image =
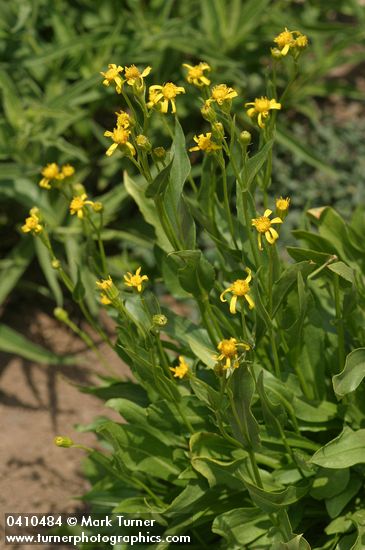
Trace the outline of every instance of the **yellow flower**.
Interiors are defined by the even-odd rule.
[[[122,89],[123,81],[119,74],[123,71],[123,67],[119,66],[115,64],[110,64],[108,65],[108,69],[106,72],[102,72],[100,73],[104,78],[103,83],[105,86],[109,86],[114,81],[116,85],[116,89],[117,93],[121,93]]]
[[[308,39],[306,35],[301,34],[296,38],[295,42],[295,46],[299,48],[303,48],[307,47],[308,43]]]
[[[117,116],[117,127],[121,127],[125,129],[129,128],[131,124],[131,120],[130,115],[126,112],[121,110],[120,112],[115,112],[115,113]]]
[[[55,163],[49,163],[42,169],[41,173],[43,177],[39,182],[39,186],[46,189],[51,189],[50,181],[59,177],[60,174],[58,165]]]
[[[289,31],[286,27],[285,30],[275,37],[274,41],[277,45],[280,52],[281,56],[286,56],[290,50],[290,49],[298,47],[299,48],[305,48],[308,44],[308,38],[299,31]]]
[[[208,153],[213,152],[220,149],[222,147],[215,143],[211,140],[212,133],[210,132],[209,132],[205,134],[201,134],[198,136],[194,136],[194,140],[197,144],[197,146],[192,147],[188,150],[191,151],[189,152],[202,150]]]
[[[110,305],[112,303],[110,299],[108,298],[106,294],[102,292],[100,295],[100,302],[104,305]]]
[[[134,275],[133,274],[129,272],[125,275],[124,274],[125,285],[136,288],[138,292],[142,292],[142,286],[143,282],[148,280],[148,277],[145,275],[140,276],[141,268],[142,267],[139,267]]]
[[[21,228],[22,232],[27,233],[31,232],[35,234],[40,234],[43,230],[43,225],[40,223],[39,212],[38,208],[35,207],[30,210],[30,216],[26,218],[25,223]]]
[[[206,101],[209,105],[213,102],[217,102],[221,106],[225,102],[234,98],[238,96],[238,93],[234,89],[229,87],[225,84],[220,84],[213,87],[211,93],[211,97]]]
[[[87,200],[87,195],[88,194],[84,193],[82,195],[74,197],[71,202],[70,205],[70,211],[71,215],[77,214],[78,218],[81,219],[84,217],[84,210],[86,205],[93,205],[93,201]]]
[[[111,156],[119,145],[123,146],[128,149],[128,151],[131,155],[135,155],[135,150],[132,144],[128,141],[131,131],[120,126],[110,131],[105,131],[103,136],[111,137],[114,143],[107,149],[106,154],[107,156]]]
[[[227,370],[232,367],[237,369],[239,365],[238,356],[239,347],[246,351],[250,350],[250,346],[243,342],[237,342],[236,338],[230,337],[232,338],[222,340],[217,347],[221,355],[216,356],[217,361],[224,361],[223,369]]]
[[[139,70],[135,65],[132,65],[128,67],[127,66],[124,68],[124,72],[126,80],[128,85],[132,86],[136,84],[136,82],[139,86],[143,86],[143,79],[150,74],[151,70],[150,66],[146,67],[141,73]]]
[[[62,166],[61,170],[63,177],[71,177],[75,172],[75,168],[71,165],[69,164],[67,164]]]
[[[252,220],[252,226],[255,226],[258,232],[258,242],[259,250],[263,250],[262,244],[261,235],[264,234],[266,239],[269,244],[274,244],[279,236],[276,230],[271,226],[274,224],[282,223],[282,219],[278,217],[274,217],[271,221],[269,217],[272,213],[272,210],[266,209],[263,216]]]
[[[176,109],[175,98],[178,94],[185,93],[184,87],[178,86],[170,82],[168,82],[162,86],[160,85],[154,85],[149,88],[149,100],[148,107],[150,108],[157,104],[161,102],[161,113],[168,113],[168,107],[170,101],[171,107],[172,113],[176,113]]]
[[[185,360],[183,356],[179,356],[179,365],[175,367],[170,367],[170,370],[174,373],[174,377],[181,379],[183,379],[189,372],[189,367]]]
[[[283,219],[287,213],[290,203],[290,198],[285,198],[279,197],[281,198],[276,199],[276,210],[279,217]]]
[[[113,284],[113,282],[110,276],[110,274],[107,279],[103,279],[96,281],[96,286],[97,284],[98,289],[105,291],[112,288]]]
[[[269,99],[263,96],[259,98],[256,98],[254,102],[245,103],[245,107],[252,105],[254,106],[247,110],[247,115],[251,118],[258,114],[258,124],[260,128],[264,128],[265,124],[263,120],[268,117],[269,111],[274,109],[279,111],[281,108],[281,104],[274,99]]]
[[[230,291],[233,295],[230,301],[230,312],[235,315],[236,311],[236,306],[238,298],[242,298],[247,301],[250,309],[254,308],[255,305],[253,300],[249,294],[250,290],[249,284],[252,278],[251,274],[251,270],[247,267],[246,271],[248,275],[245,279],[238,279],[233,282],[234,283],[221,293],[220,298],[221,302],[226,302],[224,295]]]
[[[210,86],[210,80],[204,75],[204,71],[210,71],[211,67],[205,62],[200,62],[198,65],[192,66],[188,64],[183,64],[183,68],[184,67],[188,69],[188,73],[186,79],[189,83],[199,87],[206,85],[206,86]]]

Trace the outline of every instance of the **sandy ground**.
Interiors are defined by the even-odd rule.
[[[79,443],[91,446],[95,445],[96,440],[93,434],[75,432],[75,424],[89,424],[95,417],[100,415],[118,418],[113,412],[103,406],[103,402],[93,396],[79,392],[75,384],[92,385],[97,383],[97,374],[105,374],[93,353],[85,349],[83,343],[51,316],[40,311],[18,311],[6,316],[6,320],[11,326],[20,330],[33,341],[59,353],[75,353],[82,356],[81,364],[64,367],[37,364],[6,354],[0,354],[0,471],[1,487],[0,494],[1,524],[3,524],[4,513],[39,513],[43,512],[68,513],[83,509],[83,503],[76,499],[87,490],[88,484],[82,475],[82,463],[84,452],[76,449],[57,448],[52,441],[56,435],[67,435]],[[125,369],[116,355],[104,345],[99,345],[100,349],[121,374]],[[5,546],[10,549],[26,548],[30,550],[47,546]]]

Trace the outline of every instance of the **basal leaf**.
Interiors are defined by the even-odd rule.
[[[356,390],[356,389],[360,384],[365,376],[365,348],[359,348],[354,350],[347,355],[345,365],[342,372],[332,377],[333,388],[338,398],[342,398],[345,395]]]

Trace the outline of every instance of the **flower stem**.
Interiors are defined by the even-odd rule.
[[[338,353],[339,371],[341,372],[344,366],[345,360],[345,337],[344,326],[341,309],[340,297],[339,276],[335,272],[334,277],[334,295],[335,299],[336,319],[337,330],[338,340]]]

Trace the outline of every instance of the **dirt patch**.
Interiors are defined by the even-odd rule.
[[[78,442],[88,446],[96,446],[96,440],[93,434],[76,432],[75,424],[89,424],[95,417],[103,415],[118,419],[117,415],[105,407],[102,401],[91,395],[81,393],[76,385],[93,385],[98,383],[98,375],[107,375],[94,353],[87,350],[77,337],[50,315],[41,311],[18,308],[6,317],[6,322],[36,342],[60,354],[73,353],[82,358],[78,364],[67,366],[41,365],[5,354],[0,355],[0,430],[1,435],[0,456],[0,476],[2,480],[0,498],[2,517],[4,513],[41,513],[45,512],[68,513],[83,509],[83,503],[76,499],[88,489],[88,484],[82,475],[82,464],[84,452],[80,450],[57,448],[52,439],[57,435],[66,435]],[[97,347],[117,371],[123,376],[128,370],[109,347],[99,342]],[[25,546],[29,550],[41,548],[38,546]],[[15,550],[24,546],[6,546]]]

